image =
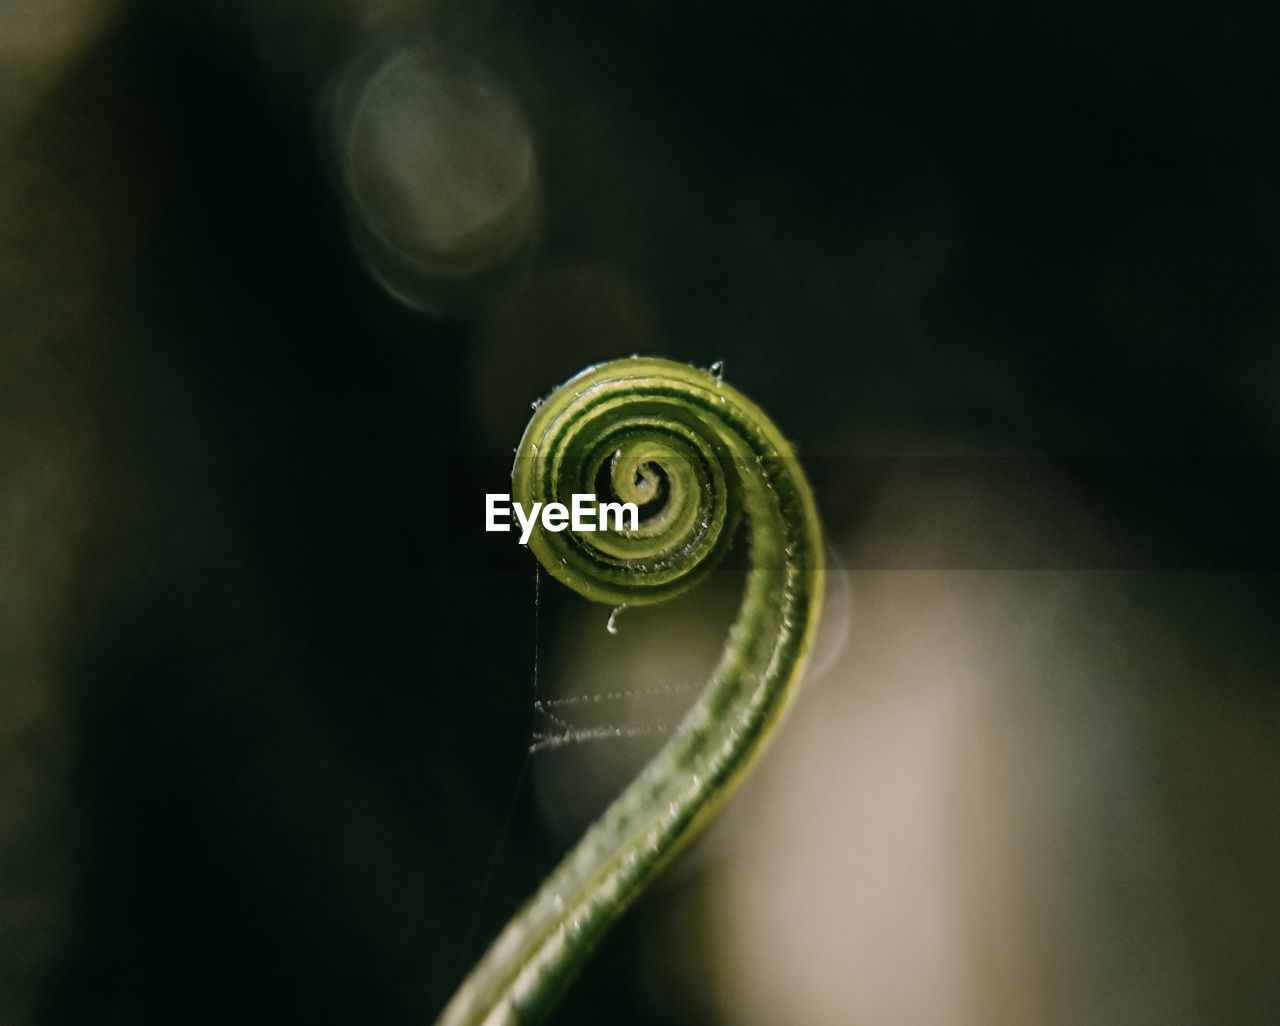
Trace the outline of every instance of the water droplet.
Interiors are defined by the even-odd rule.
[[[723,360],[717,360],[711,364],[708,370],[711,375],[715,380],[717,386],[721,384],[725,365]]]
[[[534,400],[530,403],[531,409],[535,411],[539,410],[545,401],[542,397]]]
[[[621,604],[613,609],[606,625],[606,630],[611,634],[616,635],[618,632],[616,621],[620,613],[626,608],[626,604]]]
[[[538,451],[537,443],[530,443],[532,453],[536,455]]]

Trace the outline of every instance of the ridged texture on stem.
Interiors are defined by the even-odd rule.
[[[501,933],[442,1013],[437,1026],[527,1026],[541,1022],[603,934],[679,849],[697,834],[735,787],[771,732],[802,670],[817,627],[822,588],[822,537],[812,495],[789,445],[757,406],[706,370],[661,359],[631,358],[591,367],[561,386],[539,406],[520,445],[513,471],[513,498],[529,510],[535,501],[570,503],[572,493],[594,493],[601,502],[636,502],[642,518],[636,531],[552,532],[536,527],[528,544],[548,572],[588,598],[612,604],[646,604],[683,594],[707,573],[725,553],[742,518],[747,523],[751,558],[744,597],[718,666],[696,702],[661,750],[604,813]]]

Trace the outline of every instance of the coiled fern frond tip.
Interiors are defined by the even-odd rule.
[[[685,593],[715,567],[731,546],[740,521],[747,524],[751,559],[742,603],[717,667],[696,702],[659,752],[595,823],[500,934],[446,1007],[436,1026],[529,1026],[542,1021],[605,932],[673,856],[704,827],[744,775],[770,735],[801,675],[816,633],[823,587],[822,533],[811,491],[789,444],[758,406],[720,379],[721,363],[707,370],[659,358],[633,357],[590,366],[537,403],[512,467],[512,499],[531,509],[534,502],[570,503],[572,494],[591,493],[603,501],[634,502],[642,514],[636,526],[595,532],[533,530],[527,545],[550,575],[589,599],[617,606],[659,602]]]

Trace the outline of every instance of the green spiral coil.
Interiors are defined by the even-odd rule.
[[[604,933],[673,856],[702,829],[739,782],[772,730],[802,672],[817,629],[823,585],[821,529],[811,492],[790,446],[761,409],[710,371],[663,359],[631,357],[590,367],[561,386],[538,407],[517,450],[511,497],[529,510],[534,502],[571,504],[573,494],[592,494],[601,502],[635,502],[640,514],[635,528],[555,532],[536,526],[527,544],[549,574],[590,599],[615,605],[659,602],[687,592],[721,560],[745,520],[751,553],[743,600],[719,663],[702,693],[665,745],[601,816],[497,938],[446,1007],[436,1026],[527,1026],[542,1021]]]

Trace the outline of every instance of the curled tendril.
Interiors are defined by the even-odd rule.
[[[541,1021],[606,930],[663,867],[713,816],[759,752],[800,676],[815,634],[822,591],[821,531],[810,491],[787,442],[758,407],[710,372],[667,360],[632,358],[590,367],[557,389],[536,411],[519,446],[513,473],[513,499],[529,510],[533,502],[570,504],[572,494],[592,493],[602,502],[635,502],[641,514],[637,527],[582,532],[534,530],[528,545],[550,574],[588,598],[615,605],[662,602],[688,590],[723,558],[742,519],[746,519],[751,555],[743,601],[718,665],[699,698],[666,744],[596,822],[495,941],[443,1012],[437,1026],[526,1026]]]

